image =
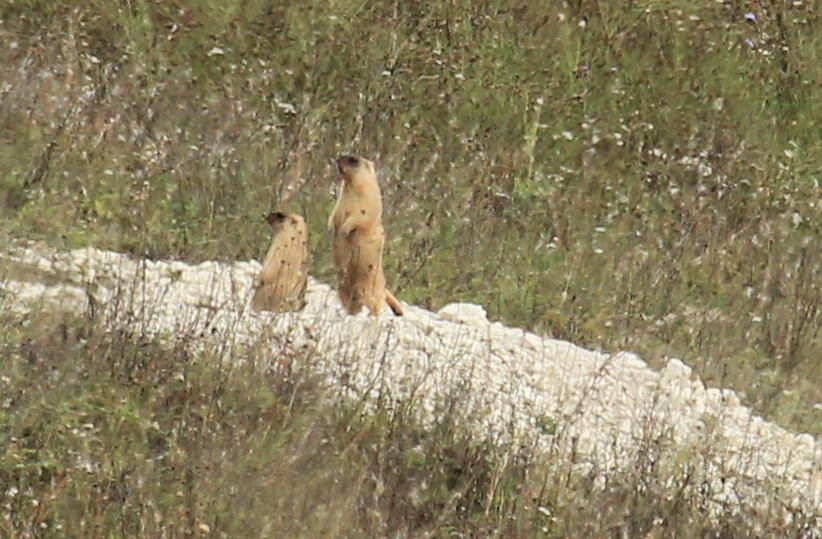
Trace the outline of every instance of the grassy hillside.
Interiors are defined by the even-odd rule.
[[[41,240],[57,247],[97,246],[145,256],[188,260],[260,258],[269,240],[261,215],[272,209],[303,212],[310,225],[314,276],[332,282],[324,222],[333,204],[334,175],[327,158],[351,151],[377,160],[381,175],[389,240],[385,271],[401,299],[434,308],[456,300],[481,302],[494,318],[605,351],[632,349],[657,365],[668,356],[680,356],[712,384],[739,388],[749,404],[785,426],[822,433],[822,369],[819,365],[822,288],[822,206],[822,23],[813,2],[621,2],[453,1],[439,3],[245,0],[108,1],[10,0],[0,4],[0,235]]]
[[[583,456],[556,448],[539,451],[527,444],[494,442],[495,437],[467,433],[458,421],[467,397],[459,390],[444,399],[433,425],[421,426],[419,396],[383,400],[367,413],[362,402],[340,401],[322,387],[312,356],[295,351],[271,358],[275,342],[262,335],[258,346],[243,351],[240,362],[225,360],[228,351],[220,341],[195,353],[181,343],[158,343],[140,332],[138,323],[111,332],[111,320],[91,310],[84,315],[0,313],[0,523],[1,537],[523,537],[810,537],[819,520],[783,500],[778,490],[760,489],[755,510],[747,493],[742,509],[716,495],[704,463],[722,449],[715,441],[683,449],[673,460],[651,428],[634,465],[605,474]]]

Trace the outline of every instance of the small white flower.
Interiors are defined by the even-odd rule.
[[[279,100],[275,100],[276,106],[285,112],[289,114],[296,114],[296,108],[293,104],[285,102]]]

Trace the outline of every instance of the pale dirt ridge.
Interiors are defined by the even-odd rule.
[[[370,403],[412,403],[426,420],[433,420],[443,406],[456,403],[465,423],[475,432],[502,442],[513,440],[533,444],[556,459],[575,454],[575,468],[605,478],[612,472],[635,468],[642,447],[654,447],[656,465],[673,469],[686,463],[699,469],[697,485],[709,489],[717,508],[765,503],[777,495],[786,507],[801,508],[822,516],[822,443],[810,435],[793,433],[755,415],[731,389],[707,389],[687,365],[674,358],[658,373],[632,353],[605,354],[488,321],[482,306],[453,303],[436,313],[406,305],[406,317],[345,316],[334,289],[310,279],[304,310],[298,313],[255,313],[249,308],[252,287],[261,265],[255,262],[185,264],[173,261],[136,261],[124,255],[89,248],[66,252],[27,247],[0,254],[0,299],[0,304],[24,310],[43,303],[99,314],[142,333],[168,339],[184,338],[190,347],[218,347],[229,360],[243,361],[251,347],[264,343],[274,361],[286,356],[312,363],[341,398],[363,398]]]

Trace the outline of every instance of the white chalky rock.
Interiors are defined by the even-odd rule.
[[[484,308],[479,305],[468,303],[451,303],[440,309],[437,313],[441,319],[473,325],[482,325],[488,323],[487,314]]]
[[[181,342],[195,350],[206,349],[229,361],[246,361],[262,350],[272,364],[284,357],[303,357],[310,368],[324,378],[335,397],[360,400],[370,407],[409,403],[423,421],[433,422],[445,412],[459,416],[474,433],[502,442],[518,439],[532,442],[556,459],[573,454],[576,469],[603,479],[611,472],[628,470],[651,448],[660,453],[653,458],[675,468],[686,454],[701,466],[700,476],[715,503],[753,504],[779,494],[786,505],[822,514],[822,443],[811,435],[792,433],[755,415],[731,389],[706,388],[688,365],[671,358],[660,372],[653,371],[642,359],[628,352],[609,354],[593,352],[569,343],[489,322],[483,306],[454,302],[435,313],[407,304],[405,316],[346,316],[332,287],[309,278],[305,307],[300,313],[254,313],[249,307],[252,286],[261,266],[256,262],[186,264],[175,261],[132,260],[125,255],[88,248],[63,253],[23,247],[0,255],[18,269],[0,285],[1,305],[25,312],[45,304],[77,311],[96,308],[100,320],[127,325],[135,332]]]

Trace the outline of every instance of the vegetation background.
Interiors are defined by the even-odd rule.
[[[154,258],[238,260],[262,257],[269,240],[261,215],[272,209],[303,212],[310,224],[313,276],[332,281],[324,223],[333,203],[334,175],[327,158],[348,151],[375,159],[380,171],[389,239],[385,270],[402,300],[432,308],[454,301],[481,302],[495,319],[604,351],[631,350],[658,366],[669,356],[684,358],[710,384],[736,388],[755,409],[786,427],[822,434],[821,293],[822,27],[816,2],[787,0],[689,2],[646,0],[376,2],[244,0],[5,0],[0,6],[0,226],[5,243],[23,237],[66,249],[89,245]],[[7,499],[0,532],[16,535],[86,535],[302,534],[477,533],[572,535],[682,530],[720,534],[694,501],[665,508],[654,490],[636,491],[632,478],[601,505],[584,486],[534,495],[527,479],[554,477],[523,462],[501,461],[491,448],[469,444],[450,430],[422,444],[410,417],[360,424],[344,413],[326,410],[310,395],[295,409],[293,390],[198,366],[180,390],[166,374],[192,359],[125,335],[111,335],[97,322],[43,315],[35,320],[7,315],[2,385],[15,397],[3,407],[0,435],[9,437],[0,478]],[[111,463],[79,473],[75,460],[86,450]],[[282,469],[260,473],[272,453],[290,455]],[[214,455],[238,450],[232,470]],[[316,453],[305,452],[305,439],[327,441]],[[154,451],[172,464],[145,468]],[[301,518],[266,517],[265,505]],[[241,476],[256,494],[237,496]],[[306,489],[305,498],[281,495],[298,486]],[[426,451],[422,463],[407,453],[418,446]],[[749,530],[731,516],[726,530]],[[271,413],[283,428],[271,434]]]

